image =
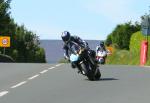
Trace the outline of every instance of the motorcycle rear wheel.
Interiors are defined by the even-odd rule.
[[[97,69],[96,72],[95,76],[95,80],[100,80],[101,76],[101,73],[99,69]]]

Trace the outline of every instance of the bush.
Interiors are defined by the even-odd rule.
[[[130,36],[131,38],[132,34],[140,30],[140,25],[137,23],[136,22],[133,26],[131,23],[132,22],[127,22],[129,23],[121,24],[117,25],[110,35],[107,36],[106,43],[108,45],[110,45],[110,43],[115,44],[117,44],[118,49],[124,49],[129,50]]]
[[[45,57],[45,52],[43,48],[39,48],[36,52],[35,55],[36,59],[35,57],[35,62],[40,63],[45,63],[46,62]]]

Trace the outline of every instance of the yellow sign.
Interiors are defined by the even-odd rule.
[[[108,50],[109,54],[112,54],[114,50],[113,47],[107,47],[107,52]]]
[[[8,36],[0,36],[0,47],[10,47],[10,37]]]

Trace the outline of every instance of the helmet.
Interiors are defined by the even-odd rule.
[[[102,40],[100,43],[101,48],[102,47],[104,46],[104,42]]]
[[[69,32],[68,31],[64,31],[64,33],[63,31],[61,37],[64,42],[68,42],[70,40],[70,36],[71,36]]]

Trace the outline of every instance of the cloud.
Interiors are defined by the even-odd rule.
[[[130,21],[135,21],[139,18],[137,18],[137,14],[134,12],[133,8],[134,0],[91,0],[93,1],[88,0],[87,4],[85,6],[87,10],[88,8],[88,10],[106,18],[113,22],[117,22],[117,23],[129,21],[132,20]]]

